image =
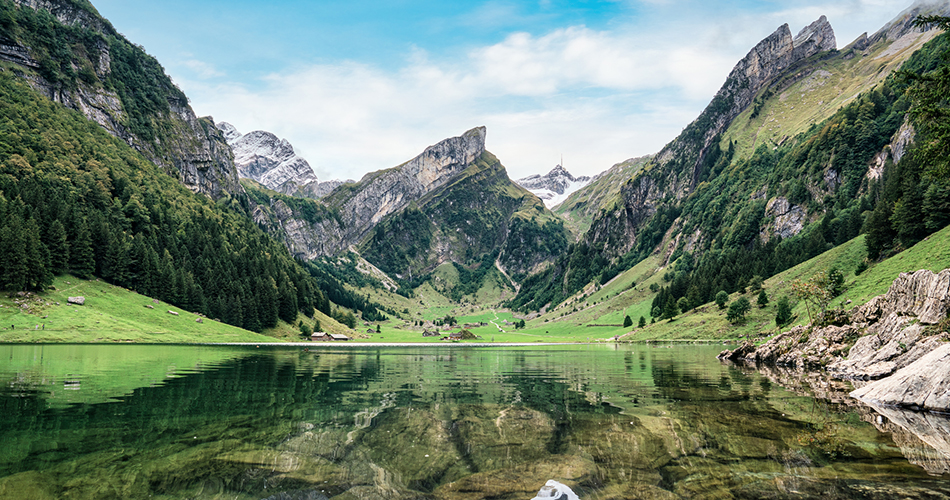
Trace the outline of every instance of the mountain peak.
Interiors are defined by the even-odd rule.
[[[826,16],[822,15],[819,19],[802,29],[792,41],[793,49],[793,62],[809,57],[818,52],[837,49],[837,45],[834,31]]]
[[[215,125],[224,135],[234,154],[234,161],[242,177],[253,179],[268,188],[289,195],[300,194],[318,197],[321,192],[317,177],[309,163],[303,158],[297,155],[289,141],[279,138],[271,132],[256,130],[243,135],[232,125],[226,122],[220,122]]]
[[[463,170],[485,152],[486,127],[481,126],[472,129],[457,137],[449,138],[427,148],[419,155],[402,166],[401,170],[407,179],[412,178],[412,182],[417,183],[417,187],[423,191],[428,191]],[[366,176],[375,175],[371,173]]]
[[[945,16],[950,15],[950,3],[946,0],[917,0],[911,6],[904,10],[872,36],[870,36],[870,43],[875,43],[881,40],[894,41],[914,31],[926,31],[930,28],[918,28],[914,26],[914,22],[918,16],[934,15]]]
[[[557,205],[571,194],[589,183],[592,179],[586,176],[575,177],[559,163],[550,172],[543,176],[537,174],[514,181],[536,195],[550,208]]]
[[[227,142],[230,143],[238,139],[243,135],[231,124],[227,122],[217,122],[216,126],[223,134]]]

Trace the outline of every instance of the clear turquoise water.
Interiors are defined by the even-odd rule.
[[[950,493],[949,457],[926,443],[928,436],[902,428],[868,407],[813,398],[791,378],[725,366],[714,359],[721,346],[570,346],[515,348],[419,347],[255,348],[113,345],[0,345],[0,498],[189,498],[208,499],[305,498],[374,499],[531,499],[549,478],[567,484],[582,498],[946,498]]]

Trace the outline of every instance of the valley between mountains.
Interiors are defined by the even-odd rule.
[[[840,41],[824,15],[796,31],[783,24],[739,61],[704,111],[657,153],[622,160],[594,177],[576,177],[562,165],[524,179],[511,180],[502,159],[490,152],[492,131],[473,123],[471,130],[447,131],[445,140],[419,149],[419,155],[351,180],[322,180],[290,142],[264,130],[239,131],[223,117],[199,117],[156,59],[115,30],[86,0],[1,0],[0,5],[0,283],[0,340],[13,342],[100,341],[167,342],[308,341],[316,331],[360,341],[594,342],[660,340],[759,340],[844,313],[884,293],[901,272],[950,269],[950,135],[948,131],[948,2],[916,2],[887,24],[852,41]],[[84,306],[68,305],[71,297],[82,295]]]

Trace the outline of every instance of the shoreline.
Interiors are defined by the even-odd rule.
[[[192,346],[271,347],[310,347],[314,348],[327,347],[353,348],[364,347],[520,347],[543,346],[638,345],[651,345],[663,343],[674,344],[723,344],[718,340],[644,340],[646,341],[596,342],[527,342],[523,343],[483,342],[471,342],[467,343],[451,342],[406,342],[402,343],[390,342],[353,342],[349,341],[329,342],[121,342],[0,342],[0,345],[117,345]]]

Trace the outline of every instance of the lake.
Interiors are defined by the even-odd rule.
[[[253,347],[127,345],[0,345],[0,498],[5,499],[356,499],[531,499],[551,478],[569,486],[581,499],[673,498],[950,498],[950,425],[944,416],[866,407],[847,398],[848,384],[774,370],[760,371],[724,365],[714,358],[723,346],[650,344],[499,347]]]

